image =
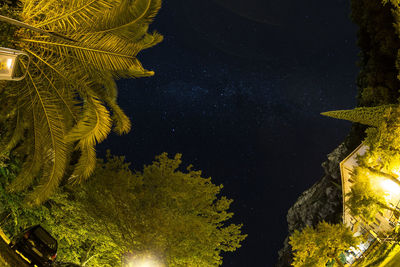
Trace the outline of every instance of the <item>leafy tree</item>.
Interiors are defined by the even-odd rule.
[[[393,172],[400,172],[400,106],[396,105],[384,105],[386,106],[370,107],[356,108],[353,110],[345,110],[333,111],[322,113],[322,115],[348,120],[361,123],[372,126],[366,130],[367,136],[364,141],[364,144],[368,146],[368,148],[365,155],[358,157],[358,163],[362,168],[366,168],[372,174],[385,177],[400,185],[400,180],[398,180],[398,175]]]
[[[240,247],[240,242],[245,239],[246,235],[241,234],[240,225],[226,223],[234,214],[228,210],[232,200],[217,196],[223,187],[212,184],[211,178],[201,178],[201,171],[194,171],[190,165],[185,172],[179,171],[182,156],[178,154],[172,159],[168,158],[167,154],[163,153],[150,165],[144,167],[143,171],[132,173],[121,157],[111,157],[96,170],[93,177],[87,184],[84,204],[87,211],[100,220],[109,230],[113,239],[123,254],[139,255],[151,252],[164,259],[168,266],[219,266],[222,262],[221,252],[234,251]]]
[[[400,181],[397,174],[400,170],[400,107],[396,105],[386,105],[385,106],[358,108],[346,111],[335,111],[322,114],[329,116],[361,123],[373,126],[367,129],[367,136],[364,142],[368,147],[364,155],[358,156],[357,160],[358,166],[353,170],[352,177],[354,183],[348,196],[347,204],[351,213],[356,216],[360,216],[367,223],[372,223],[377,213],[386,209],[395,211],[388,204],[384,196],[388,194],[374,184],[383,179],[388,179],[400,186]]]
[[[211,178],[201,178],[201,171],[193,171],[189,165],[187,172],[178,171],[181,162],[179,154],[173,159],[169,159],[165,153],[156,158],[153,164],[144,167],[143,171],[133,173],[122,157],[108,157],[106,162],[100,161],[93,177],[81,185],[63,186],[41,206],[30,208],[23,203],[23,193],[11,194],[3,189],[19,169],[11,170],[11,165],[7,168],[0,168],[6,175],[0,182],[0,202],[4,203],[0,218],[3,218],[3,227],[9,235],[20,231],[17,229],[40,223],[54,235],[59,241],[58,261],[73,262],[88,266],[119,266],[123,255],[144,255],[150,252],[165,261],[170,266],[219,266],[222,262],[221,252],[235,251],[247,235],[241,234],[240,225],[226,223],[233,215],[228,209],[232,200],[217,196],[223,187],[212,184]]]
[[[9,193],[5,188],[15,177],[19,170],[19,163],[12,159],[11,163],[6,167],[0,168],[0,172],[2,176],[0,183],[0,201],[2,204],[0,210],[0,225],[7,235],[11,236],[32,225],[40,224],[52,234],[58,241],[58,252],[57,261],[75,263],[85,266],[117,266],[120,260],[120,256],[115,244],[106,231],[101,222],[90,216],[78,199],[81,192],[62,187],[54,194],[42,205],[35,207],[27,207],[24,201],[24,192],[16,193]]]
[[[389,1],[375,0],[351,0],[351,7],[352,11],[351,16],[353,21],[359,26],[357,35],[358,37],[358,45],[360,48],[360,62],[359,60],[360,71],[357,82],[359,89],[359,94],[358,98],[359,106],[374,106],[386,104],[396,103],[399,96],[400,81],[398,80],[399,70],[399,48],[400,50],[398,19],[398,8],[393,4],[396,0],[386,3]]]
[[[382,212],[385,210],[397,211],[390,207],[385,198],[386,192],[385,192],[377,186],[373,186],[372,183],[377,179],[388,179],[384,177],[382,178],[377,178],[370,174],[370,169],[361,166],[354,169],[352,177],[354,183],[351,187],[351,191],[347,195],[348,199],[347,199],[346,203],[349,210],[352,215],[361,217],[367,224],[373,223],[378,212]]]
[[[16,30],[14,38],[15,48],[26,51],[32,59],[25,78],[22,82],[2,84],[1,104],[4,114],[1,122],[6,125],[15,125],[13,131],[9,133],[8,140],[2,147],[2,151],[10,151],[19,145],[19,152],[27,155],[24,165],[19,176],[15,179],[10,187],[11,191],[21,191],[35,184],[34,177],[41,176],[34,191],[28,197],[29,203],[37,204],[43,201],[56,189],[64,175],[73,150],[80,151],[80,157],[71,176],[72,181],[78,182],[90,176],[95,167],[96,157],[94,146],[106,138],[113,123],[115,132],[122,134],[130,131],[130,121],[117,104],[117,89],[114,79],[149,76],[153,75],[152,71],[145,70],[137,59],[137,54],[142,50],[153,46],[162,40],[162,36],[155,32],[148,34],[148,26],[161,6],[161,0],[80,0],[76,1],[64,0],[21,0],[21,6],[18,13],[19,20],[54,35],[47,35],[23,28]],[[20,70],[27,69],[27,62],[21,61]],[[65,38],[56,37],[55,34],[65,36]]]
[[[330,224],[324,221],[319,223],[315,228],[308,226],[305,227],[301,232],[297,230],[290,236],[290,240],[289,242],[294,252],[294,262],[291,264],[296,267],[315,266],[324,266],[329,262],[333,260],[340,266],[344,266],[338,257],[343,251],[359,244],[361,241],[361,237],[354,237],[352,231],[343,224]]]

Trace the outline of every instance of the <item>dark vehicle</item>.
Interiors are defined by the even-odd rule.
[[[38,267],[47,266],[52,266],[52,265],[56,258],[57,252],[57,240],[52,237],[46,230],[39,225],[35,225],[24,230],[19,234],[12,239],[9,246],[24,258],[29,260],[32,266],[37,265]]]

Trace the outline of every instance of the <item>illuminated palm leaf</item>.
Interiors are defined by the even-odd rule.
[[[8,137],[8,143],[1,146],[8,151],[16,147],[28,155],[21,171],[8,190],[15,191],[25,190],[32,185],[37,185],[28,196],[28,201],[32,204],[41,203],[55,190],[63,178],[70,159],[70,155],[74,149],[80,151],[80,157],[71,176],[72,181],[79,182],[89,177],[95,168],[96,158],[95,145],[107,137],[113,123],[115,131],[119,134],[127,133],[131,126],[129,119],[117,104],[117,89],[114,78],[140,77],[153,75],[152,71],[145,70],[136,57],[141,50],[154,46],[163,39],[159,33],[148,33],[148,24],[153,20],[161,5],[161,0],[21,0],[22,6],[20,20],[46,31],[61,34],[76,41],[65,40],[22,29],[16,33],[16,48],[26,51],[31,56],[31,63],[25,81],[0,86],[3,94],[2,102],[13,103],[14,109],[0,120],[14,123],[16,127]],[[22,62],[22,68],[26,68],[26,63]]]
[[[65,137],[65,142],[78,142],[77,149],[81,150],[82,155],[75,168],[72,178],[76,180],[80,180],[88,178],[94,170],[96,162],[96,154],[94,148],[95,144],[102,142],[108,135],[111,129],[111,119],[108,111],[102,103],[97,98],[89,97],[86,101],[85,110],[81,119]]]

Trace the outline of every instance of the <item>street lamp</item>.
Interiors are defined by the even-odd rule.
[[[6,48],[0,47],[0,80],[20,81],[20,80],[24,79],[29,65],[30,59],[29,55],[25,52],[8,48]],[[28,63],[22,76],[15,76],[16,74],[17,64],[20,57],[21,57],[24,56],[28,57]]]
[[[19,81],[25,78],[26,73],[29,65],[30,59],[29,55],[22,51],[6,48],[0,47],[0,80],[4,80]],[[52,32],[48,32],[38,28],[32,26],[20,21],[4,16],[0,15],[0,21],[2,21],[16,26],[21,27],[44,34],[50,36],[54,37],[60,40],[71,42],[78,42],[73,39],[58,33]],[[20,56],[28,56],[28,63],[22,76],[18,77],[15,76],[16,72],[16,66]]]

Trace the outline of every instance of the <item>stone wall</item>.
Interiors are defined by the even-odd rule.
[[[341,143],[332,153],[328,154],[328,160],[322,164],[325,173],[324,177],[310,188],[301,194],[293,206],[289,210],[287,216],[288,229],[289,235],[293,233],[295,229],[300,230],[307,225],[314,226],[320,221],[324,220],[328,222],[335,223],[341,222],[342,214],[342,203],[341,180],[339,164],[352,150],[353,146],[348,147],[345,143]],[[276,267],[289,267],[292,261],[292,253],[290,245],[288,244],[289,238],[287,237],[284,242],[284,247],[278,252],[279,256]]]

